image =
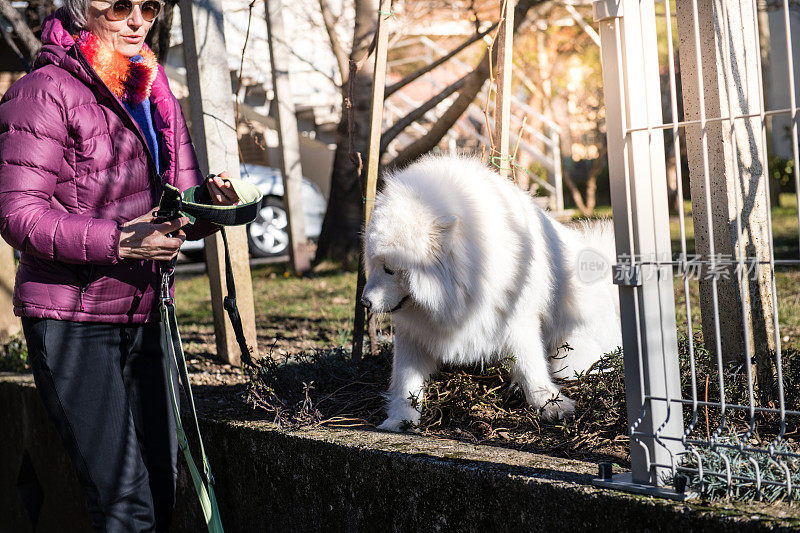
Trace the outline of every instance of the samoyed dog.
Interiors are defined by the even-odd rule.
[[[458,156],[432,156],[385,176],[384,186],[376,199],[364,242],[368,279],[361,302],[374,313],[391,313],[395,328],[394,360],[385,421],[378,427],[395,432],[413,426],[419,422],[424,382],[442,363],[474,366],[510,356],[512,376],[529,402],[548,421],[572,416],[576,403],[560,393],[552,377],[568,378],[586,370],[604,354],[621,345],[618,296],[610,268],[615,252],[613,231],[608,221],[577,231],[561,225],[539,208],[528,194],[474,158]],[[572,351],[558,350],[567,342]]]

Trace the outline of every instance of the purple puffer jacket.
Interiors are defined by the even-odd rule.
[[[45,22],[42,35],[44,45],[36,61],[35,70],[11,86],[0,103],[0,235],[21,253],[13,298],[15,315],[89,322],[142,323],[156,318],[159,274],[155,261],[121,260],[118,255],[119,225],[144,214],[158,203],[164,182],[184,190],[203,181],[179,104],[170,91],[166,76],[161,66],[150,93],[155,126],[160,138],[164,173],[159,177],[140,127],[94,71],[68,31],[67,14],[61,9]],[[188,238],[200,238],[212,232],[211,227],[198,225],[186,229]]]

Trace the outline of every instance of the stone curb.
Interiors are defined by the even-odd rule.
[[[762,531],[789,530],[800,526],[800,511],[790,506],[679,503],[596,488],[591,483],[596,464],[415,435],[397,435],[368,430],[317,428],[293,431],[280,430],[268,423],[203,419],[200,425],[217,482],[217,494],[226,531],[598,531]],[[44,493],[37,531],[85,531],[88,523],[83,498],[54,430],[45,416],[29,376],[0,374],[0,458],[0,501],[11,521],[0,520],[0,531],[32,531],[19,493],[32,494],[30,482],[19,492],[17,485],[21,470],[34,470]],[[205,527],[185,469],[181,468],[177,509],[173,522],[175,531],[203,531]]]

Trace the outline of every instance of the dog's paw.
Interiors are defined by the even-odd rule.
[[[387,418],[383,423],[378,426],[378,429],[393,432],[409,432],[418,433],[419,430],[414,423],[409,421],[398,418]]]
[[[575,413],[576,402],[564,395],[559,393],[548,399],[540,408],[540,413],[543,418],[548,421],[556,421],[573,417]]]
[[[545,420],[550,421],[556,421],[568,418],[574,417],[576,402],[558,391],[554,392],[540,389],[530,395],[529,403],[534,407],[538,409],[541,417]]]

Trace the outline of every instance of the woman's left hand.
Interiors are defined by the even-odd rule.
[[[235,205],[239,200],[238,196],[230,183],[223,180],[231,177],[225,170],[217,176],[207,181],[207,187],[213,202],[216,205]]]

